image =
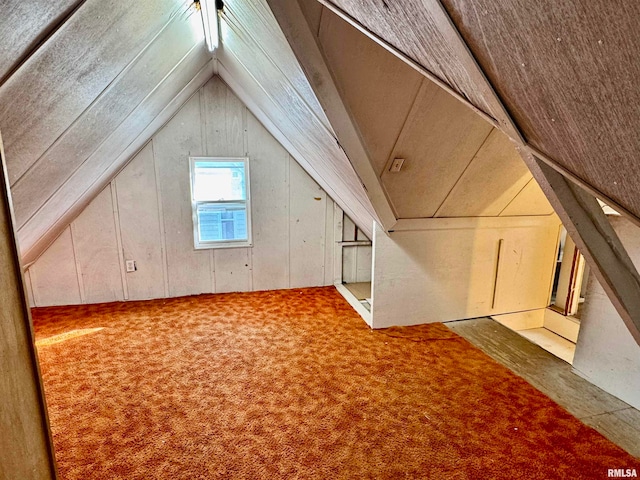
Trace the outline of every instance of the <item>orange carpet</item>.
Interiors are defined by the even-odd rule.
[[[256,293],[211,295],[154,301],[34,309],[33,315],[60,476],[63,480],[112,479],[528,479],[604,479],[611,468],[640,468],[640,462],[567,413],[541,393],[440,324],[372,332],[332,287]]]

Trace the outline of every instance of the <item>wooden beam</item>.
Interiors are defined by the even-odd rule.
[[[391,229],[397,220],[392,208],[361,137],[358,129],[342,99],[320,49],[315,36],[311,30],[297,1],[285,0],[266,0],[270,7],[324,110],[346,154],[365,187],[369,198],[385,230]]]
[[[14,231],[14,223],[3,149],[0,138],[0,272],[0,367],[0,405],[0,478],[13,479],[56,479],[56,467],[49,427],[46,406],[35,349],[29,308],[27,304],[22,273]]]
[[[350,216],[360,219],[365,218],[369,220],[367,224],[369,228],[359,222],[365,232],[371,233],[374,219],[359,203],[343,197],[340,192],[345,190],[333,188],[335,184],[324,180],[323,172],[316,170],[314,162],[308,160],[302,149],[298,147],[291,141],[291,137],[284,133],[281,122],[277,125],[270,110],[263,105],[269,104],[265,100],[265,96],[254,93],[259,87],[255,84],[251,84],[251,77],[247,71],[243,69],[239,62],[231,63],[232,57],[227,57],[224,63],[219,63],[218,68],[220,77],[242,101],[253,115],[262,123],[269,132],[322,188],[340,207],[341,211],[344,207]],[[259,102],[258,98],[262,98],[263,102]]]
[[[522,155],[573,240],[587,261],[635,340],[640,345],[640,276],[630,258],[595,197],[528,152],[521,149]]]
[[[584,189],[613,209],[617,212],[623,215],[640,228],[640,219],[627,208],[623,206],[618,202],[589,184],[579,177],[539,150],[533,147],[529,144],[525,144],[528,152],[538,159],[544,162],[559,173]]]

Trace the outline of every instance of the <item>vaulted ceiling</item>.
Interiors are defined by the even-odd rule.
[[[640,94],[634,80],[640,76],[640,65],[633,56],[640,19],[637,3],[627,0],[588,8],[571,2],[502,2],[498,0],[366,2],[355,0],[227,0],[220,16],[222,46],[212,55],[204,46],[200,16],[193,1],[153,0],[142,2],[82,0],[50,2],[4,1],[0,28],[0,126],[6,154],[23,260],[32,261],[199,87],[217,73],[308,172],[365,232],[371,233],[373,220],[390,229],[401,219],[441,216],[550,215],[551,209],[508,137],[522,141],[537,155],[637,221],[640,214],[639,138],[634,127],[640,117]],[[394,158],[406,159],[400,172],[388,171]],[[305,25],[292,23],[289,14],[303,18]]]
[[[225,46],[212,55],[204,46],[201,16],[194,2],[179,0],[153,0],[140,2],[85,0],[61,2],[4,2],[0,26],[0,82],[0,130],[3,139],[23,260],[27,263],[34,260],[188,98],[220,69],[220,75],[232,86],[252,110],[318,182],[365,231],[371,232],[375,213],[358,178],[336,140],[333,131],[267,6],[261,2],[228,2],[221,20]],[[268,40],[269,55],[259,48],[261,38]]]

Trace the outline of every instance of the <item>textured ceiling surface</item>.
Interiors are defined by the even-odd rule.
[[[636,126],[640,120],[640,64],[637,60],[637,52],[640,47],[640,4],[634,0],[586,2],[560,1],[442,0],[405,0],[398,2],[362,2],[355,0],[319,0],[372,37],[392,49],[407,62],[418,65],[443,82],[461,97],[496,120],[496,124],[517,141],[522,141],[538,156],[553,164],[568,176],[640,224],[640,167],[640,139]]]

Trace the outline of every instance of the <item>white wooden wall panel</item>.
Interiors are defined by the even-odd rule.
[[[29,269],[33,290],[34,303],[38,306],[49,305],[62,305],[81,304],[81,299],[70,226],[67,228]]]
[[[94,275],[87,277],[76,272],[76,257],[83,273],[93,263],[85,261],[86,251],[94,240],[88,230],[95,228],[108,217],[113,224],[114,212],[107,210],[110,191],[115,191],[119,230],[101,237],[98,243],[113,256],[112,265],[107,266],[114,285],[118,275],[123,276],[130,300],[212,292],[242,291],[333,284],[336,266],[334,247],[341,238],[342,220],[339,231],[335,231],[334,214],[342,212],[277,142],[219,78],[214,77],[187,102],[118,175],[97,203],[83,212],[73,226],[81,251],[74,244],[68,230],[65,255],[58,255],[55,249],[47,252],[30,267],[37,305],[102,301],[110,292],[98,292],[108,286]],[[188,160],[188,155],[242,156],[246,151],[250,159],[254,244],[253,248],[194,250]],[[66,282],[75,285],[75,297],[69,298],[70,287],[60,292],[56,275],[60,268],[57,263],[46,271],[52,273],[38,284],[39,273],[48,263],[48,257],[60,261],[68,272]],[[122,244],[123,259],[136,260],[138,271],[123,274],[118,248]],[[103,241],[112,238],[108,247]],[[293,173],[293,184],[290,180],[290,169]]]
[[[395,325],[407,325],[476,317],[490,312],[494,269],[496,259],[494,246],[497,240],[494,236],[480,235],[472,230],[462,230],[454,233],[450,231],[397,232],[388,237],[382,232],[376,234],[375,241],[374,302],[372,311],[374,329]]]
[[[559,221],[549,221],[546,225],[535,227],[530,227],[503,229],[495,231],[504,240],[500,258],[497,287],[494,310],[514,312],[546,307],[549,302],[557,254],[557,245],[559,233]]]
[[[215,278],[215,293],[232,292],[239,292],[250,291],[252,287],[251,252],[251,248],[234,248],[232,249],[220,249],[213,251],[214,258]]]
[[[370,282],[372,277],[372,248],[369,246],[357,246],[356,249],[356,282]]]
[[[573,363],[574,371],[599,387],[623,400],[637,409],[640,409],[640,348],[594,275],[590,275],[587,287],[586,298],[582,313],[580,329]],[[636,267],[640,269],[640,229],[624,217],[608,216],[610,221]]]
[[[357,227],[348,215],[344,215],[342,226],[343,224],[342,239],[344,241],[355,241],[357,238]]]
[[[373,305],[373,328],[445,321],[512,312],[524,308],[545,308],[547,304],[559,224],[557,217],[541,217],[536,225],[532,219],[492,219],[484,225],[480,219],[432,219],[420,222],[422,230],[398,231],[388,235],[377,229],[374,240]],[[532,251],[536,251],[535,258],[544,260],[548,257],[549,267],[533,265],[534,259],[524,260]],[[498,265],[498,244],[503,240],[501,264],[496,285],[496,273]],[[495,287],[498,301],[493,309]],[[550,234],[555,228],[556,236]],[[523,259],[513,260],[521,255]]]
[[[309,177],[292,157],[290,163],[290,283],[290,287],[315,286],[320,286],[324,284],[323,266],[324,262],[325,224],[317,220],[324,218],[326,195],[313,179]]]
[[[29,271],[28,270],[24,272],[24,281],[27,295],[28,305],[30,307],[34,307],[35,303],[33,297],[33,289],[31,283],[31,275]]]
[[[218,157],[227,156],[240,157],[246,155],[245,138],[246,108],[233,92],[216,76],[206,83],[201,90],[201,96],[203,116],[205,155]]]
[[[334,223],[335,210],[338,208],[334,203],[327,195],[325,199],[325,238],[324,279],[324,285],[330,285],[334,284],[335,272],[335,258],[338,249],[336,243],[340,238],[335,238],[335,233],[336,229]]]
[[[214,77],[201,88],[201,100],[204,154],[208,156],[221,157],[225,156],[242,157],[246,155],[246,108],[227,86],[218,77]],[[250,251],[246,249],[219,249],[210,251],[213,258],[214,274],[215,279],[214,284],[216,292],[247,291],[251,289]]]
[[[121,273],[120,257],[117,247],[116,230],[111,190],[108,186],[91,202],[83,212],[73,223],[71,227],[73,235],[75,254],[84,295],[84,302],[89,303],[119,301],[124,300],[124,294]]]
[[[163,297],[164,293],[164,278],[161,233],[156,182],[154,165],[153,146],[151,142],[140,151],[117,177],[115,181],[117,194],[117,201],[124,259],[136,261],[137,271],[125,273],[129,300],[140,300]]]
[[[342,278],[340,282],[348,283],[352,283],[357,282],[357,246],[344,246],[340,249],[342,253]]]
[[[251,187],[253,222],[253,244],[252,252],[253,286],[254,290],[289,288],[289,156],[285,149],[272,137],[253,115],[249,115],[247,123],[251,174]]]
[[[364,282],[370,282],[372,277],[372,247],[360,245],[358,246],[345,246],[342,247],[342,278],[341,282],[347,283]]]
[[[342,244],[343,230],[343,224],[346,217],[345,213],[338,204],[334,204],[334,220],[333,218],[334,233],[333,237],[335,242],[334,247],[334,275],[333,284],[336,285],[343,283],[343,248]]]
[[[164,231],[167,253],[167,271],[169,283],[169,292],[171,296],[213,292],[213,269],[210,252],[206,250],[195,250],[194,247],[189,168],[189,155],[202,155],[200,95],[195,94],[153,139],[155,159],[159,170],[160,189],[164,221]]]

